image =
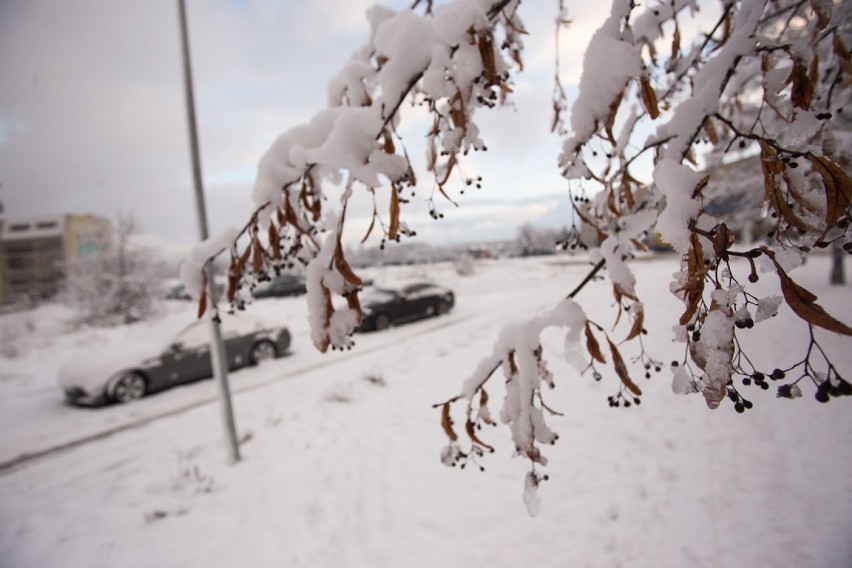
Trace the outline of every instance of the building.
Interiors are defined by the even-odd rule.
[[[108,244],[112,233],[112,227],[109,219],[90,215],[68,215],[50,216],[25,219],[0,220],[0,304],[25,299],[47,298],[58,292],[65,278],[68,265],[74,259],[97,253]]]

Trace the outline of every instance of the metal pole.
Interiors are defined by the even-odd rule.
[[[187,111],[197,216],[200,241],[208,239],[209,235],[202,181],[199,147],[196,122],[185,5],[184,0],[178,0],[186,101]],[[211,347],[210,353],[215,382],[217,384],[229,463],[237,463],[240,457],[230,393],[225,355],[218,319],[208,318],[211,339],[210,343]],[[216,299],[213,275],[209,269],[205,267],[208,298],[212,301]]]

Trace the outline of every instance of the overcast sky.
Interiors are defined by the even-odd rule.
[[[176,0],[1,0],[0,9],[0,193],[5,219],[71,212],[113,216],[132,211],[147,235],[178,246],[197,240],[185,112]],[[250,195],[258,160],[278,134],[309,119],[326,104],[326,83],[369,34],[363,11],[374,2],[366,0],[187,0],[204,179],[211,230],[244,225],[252,208]],[[515,107],[478,115],[489,152],[470,162],[468,173],[484,175],[483,189],[459,197],[460,209],[439,200],[445,220],[433,222],[422,203],[403,214],[424,240],[435,244],[515,236],[519,224],[527,220],[556,226],[570,224],[570,208],[556,163],[560,142],[549,133],[553,61],[553,26],[557,2],[525,2],[520,11],[530,32],[525,55],[526,71],[517,77]],[[609,2],[569,2],[573,24],[563,36],[562,82],[575,85],[579,78],[583,47],[609,10]],[[415,148],[427,131],[415,119],[402,128]],[[430,186],[423,175],[418,199],[429,196]],[[411,1],[388,0],[384,4],[404,9]],[[350,216],[352,226],[369,222]]]

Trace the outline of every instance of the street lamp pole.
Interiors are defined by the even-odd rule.
[[[204,241],[209,238],[209,234],[202,180],[199,146],[196,121],[185,4],[184,0],[178,0],[178,6],[180,26],[186,102],[197,216],[200,240]],[[210,331],[211,361],[218,392],[228,454],[229,463],[237,463],[240,457],[230,393],[225,355],[220,327],[218,319],[208,317]],[[205,267],[208,298],[212,301],[216,299],[213,275],[209,267]]]

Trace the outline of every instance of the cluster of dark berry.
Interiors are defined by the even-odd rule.
[[[439,212],[435,209],[434,208],[430,208],[429,213],[430,217],[436,220],[444,218],[444,214]]]
[[[836,384],[832,384],[831,380],[827,379],[818,385],[815,395],[816,400],[822,403],[827,403],[831,397],[849,396],[852,395],[852,384],[851,384],[838,376],[834,378],[836,379]]]
[[[734,404],[735,409],[737,413],[743,413],[745,410],[753,408],[753,403],[750,401],[742,397],[739,392],[732,388],[728,388],[728,397]]]
[[[474,467],[478,468],[481,472],[485,472],[485,467],[478,462],[476,458],[485,455],[482,449],[475,445],[473,445],[469,453],[465,453],[456,448],[451,451],[450,460],[448,464],[452,467],[458,466],[460,470],[466,469],[468,463],[473,463]]]
[[[767,375],[756,370],[751,376],[744,377],[742,381],[743,385],[748,386],[752,384],[752,382],[764,390],[769,390],[769,384],[767,383]],[[768,376],[768,378],[774,381],[785,378],[785,372],[776,368]]]
[[[629,408],[634,405],[640,405],[642,400],[638,397],[632,397],[632,401],[629,397],[625,396],[623,392],[621,392],[617,395],[609,396],[607,400],[610,408],[616,408],[620,407]]]
[[[464,182],[466,187],[469,187],[475,184],[476,189],[481,189],[482,176],[478,176],[475,178],[465,178]],[[460,191],[461,194],[464,194],[465,188],[463,187]]]
[[[656,373],[661,372],[661,363],[657,362],[658,361],[653,361],[653,365],[650,363],[645,363],[644,367],[646,371],[645,376],[646,380],[651,378],[651,373],[650,371],[652,367]],[[643,334],[647,334],[646,329],[642,329]]]

